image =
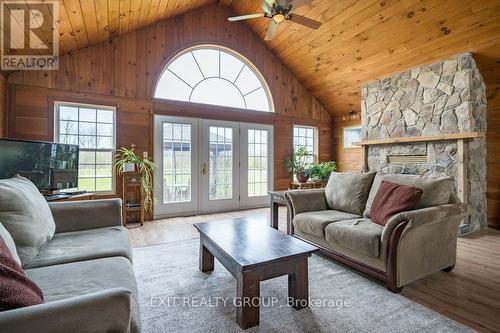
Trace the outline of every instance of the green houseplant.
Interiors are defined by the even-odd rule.
[[[122,174],[126,168],[127,164],[132,163],[134,164],[141,177],[141,190],[144,200],[144,209],[148,212],[152,212],[154,200],[153,199],[153,173],[156,166],[153,162],[146,158],[141,157],[134,152],[134,145],[129,149],[125,147],[120,148],[115,158],[115,167],[119,174]]]
[[[328,181],[329,178],[331,173],[337,170],[336,162],[332,161],[328,161],[328,162],[317,163],[313,163],[307,170],[308,175],[314,180],[316,181],[320,181],[324,182]]]
[[[308,172],[307,172],[309,164],[307,157],[309,156],[309,153],[305,147],[301,147],[297,149],[285,159],[285,166],[288,171],[292,174],[296,174],[297,180],[301,183],[306,183],[309,178]]]

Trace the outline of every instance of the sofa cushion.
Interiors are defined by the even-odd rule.
[[[399,184],[419,187],[423,190],[423,194],[416,206],[415,209],[419,209],[446,204],[451,201],[454,183],[452,177],[440,177],[416,175],[404,174],[389,174],[377,173],[374,179],[366,204],[366,208],[363,214],[364,217],[370,217],[370,209],[376,194],[382,181],[387,181]]]
[[[305,212],[296,215],[293,220],[294,229],[295,228],[304,233],[312,235],[319,237],[324,237],[325,233],[324,232],[326,226],[333,222],[361,217],[361,216],[354,214],[333,210],[323,210],[319,211]]]
[[[15,244],[9,232],[5,229],[1,223],[0,224],[0,236],[4,241],[10,252],[14,260],[20,265],[22,265],[19,257],[17,252]]]
[[[39,287],[32,281],[28,278],[18,262],[13,257],[3,238],[0,238],[0,311],[14,309],[44,303],[43,294]]]
[[[140,332],[140,320],[138,298],[135,276],[130,261],[123,257],[112,257],[58,265],[35,268],[26,270],[26,274],[42,289],[45,298],[45,302],[49,302],[68,298],[78,296],[111,288],[122,287],[127,289],[132,293],[131,316],[131,332]]]
[[[25,268],[30,268],[60,264],[94,259],[118,256],[125,257],[132,262],[132,256],[129,238],[127,229],[121,226],[102,228],[74,232],[56,233],[52,239],[41,249],[37,257],[28,264]]]
[[[25,178],[20,176],[16,176],[13,178],[0,180],[0,220],[3,225],[10,233],[16,245],[17,250],[23,266],[27,264],[36,257],[40,249],[45,243],[51,239],[55,231],[55,225],[52,214],[46,201],[32,182]]]
[[[362,215],[365,208],[367,198],[376,172],[358,173],[360,172],[333,172],[330,177],[325,189],[325,194],[328,205],[330,209],[346,212],[358,215]]]
[[[415,186],[410,186],[398,184],[386,181],[382,181],[378,191],[373,201],[371,208],[371,220],[375,223],[384,226],[391,217],[399,213],[406,211],[413,210],[413,209],[420,199],[422,195],[422,190]]]
[[[330,224],[325,229],[325,236],[327,241],[334,243],[340,246],[371,257],[378,258],[380,254],[380,240],[383,229],[383,227],[374,223],[369,219],[363,218],[345,220]]]

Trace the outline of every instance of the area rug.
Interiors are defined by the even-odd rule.
[[[443,332],[468,332],[472,330],[404,297],[390,292],[381,285],[369,280],[326,258],[314,254],[309,261],[309,283],[311,306],[299,311],[287,306],[287,278],[283,277],[261,282],[261,296],[260,325],[246,330],[245,332]],[[199,240],[190,240],[137,248],[133,250],[134,264],[138,285],[143,329],[143,333],[162,332],[243,332],[235,323],[235,307],[239,300],[235,299],[236,281],[216,259],[214,271],[208,274],[200,272],[198,268],[198,256]]]

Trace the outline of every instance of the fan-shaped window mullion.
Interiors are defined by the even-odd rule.
[[[154,97],[193,102],[270,112],[272,111],[271,96],[268,88],[261,76],[253,67],[249,61],[229,50],[214,46],[200,46],[183,51],[169,62],[160,76],[155,89]],[[179,84],[183,84],[190,88],[180,89]],[[180,83],[174,83],[177,78]]]

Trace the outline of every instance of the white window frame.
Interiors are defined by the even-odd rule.
[[[79,148],[79,151],[106,152],[111,152],[112,156],[112,170],[111,177],[112,181],[111,190],[107,191],[92,191],[92,193],[107,194],[116,193],[116,174],[114,166],[116,149],[116,107],[114,106],[94,104],[82,103],[59,101],[54,101],[54,141],[58,142],[60,133],[59,130],[59,123],[60,119],[59,112],[60,106],[69,106],[81,108],[93,108],[103,110],[113,111],[113,131],[112,144],[113,148],[109,149],[97,149]],[[93,179],[96,179],[95,175]]]
[[[353,126],[348,126],[342,127],[342,148],[345,149],[358,149],[361,147],[354,145],[352,145],[352,141],[350,145],[346,145],[345,136],[345,131],[348,130],[358,129],[361,131],[362,126],[360,125],[351,125]],[[360,142],[361,140],[361,135],[359,140]]]
[[[313,156],[313,163],[317,163],[319,159],[319,154],[318,150],[319,145],[318,136],[318,127],[312,126],[300,125],[294,124],[292,130],[292,140],[293,150],[295,151],[296,147],[295,140],[296,136],[295,135],[295,128],[299,128],[312,129],[313,131],[313,152],[310,153],[312,154],[308,154]]]

